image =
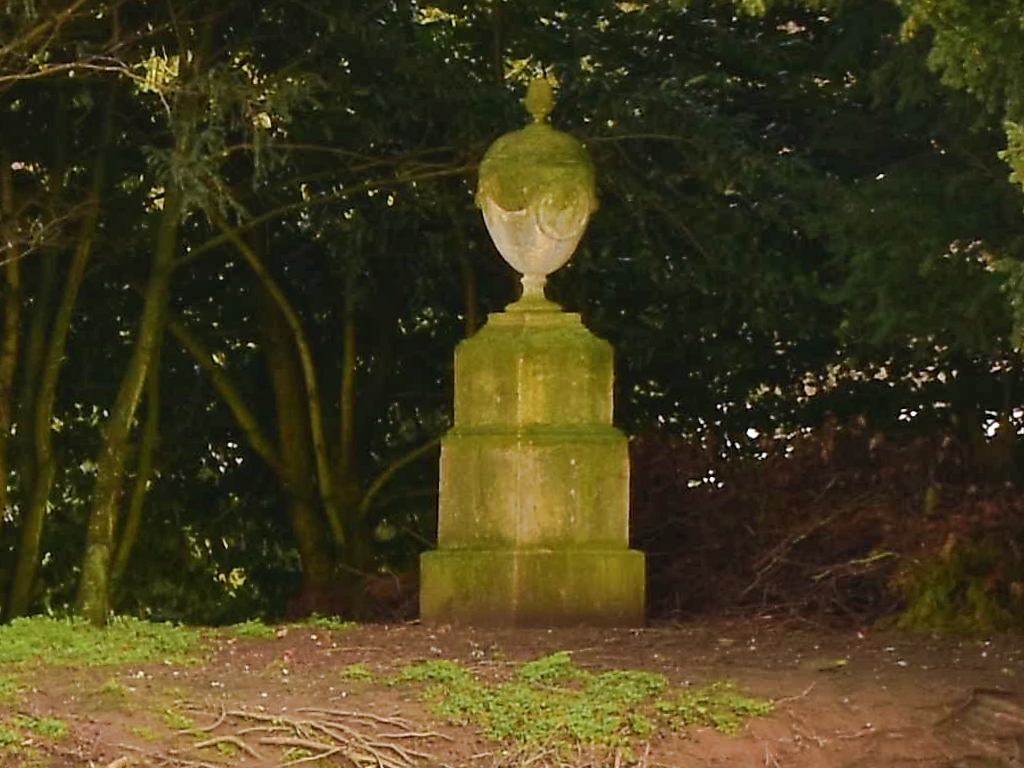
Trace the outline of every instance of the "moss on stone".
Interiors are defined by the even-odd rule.
[[[455,426],[501,425],[511,427],[534,424],[607,424],[611,422],[613,403],[613,351],[608,343],[587,331],[576,314],[545,312],[511,312],[493,316],[480,332],[460,345],[456,352]]]
[[[627,546],[629,476],[627,439],[616,430],[607,425],[602,429],[532,429],[519,432],[454,430],[445,439],[442,447],[439,537],[441,547],[522,546]]]
[[[576,625],[631,626],[643,623],[645,575],[644,557],[641,553],[625,549],[581,550],[568,548],[560,550],[518,549],[478,550],[442,550],[426,553],[421,562],[421,617],[429,622],[483,625],[540,626]]]

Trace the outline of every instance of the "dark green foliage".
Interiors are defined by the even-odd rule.
[[[899,626],[919,631],[977,634],[1024,627],[1024,565],[1012,548],[964,543],[950,542],[950,546],[940,553],[930,553],[905,574],[900,585],[908,605],[899,618]]]

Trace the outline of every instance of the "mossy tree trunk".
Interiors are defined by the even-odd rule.
[[[142,315],[131,357],[121,382],[115,402],[104,428],[103,443],[97,463],[97,474],[87,532],[86,545],[76,603],[79,614],[95,625],[105,624],[111,605],[111,568],[117,545],[118,525],[127,469],[132,453],[131,430],[146,381],[163,336],[177,244],[179,222],[183,209],[183,194],[180,188],[172,184],[167,188],[151,270],[144,294]]]
[[[68,267],[61,297],[54,315],[49,296],[53,291],[52,253],[46,255],[40,301],[36,304],[28,350],[22,411],[29,427],[32,449],[25,457],[32,470],[24,472],[26,508],[23,513],[14,576],[4,614],[5,621],[24,614],[30,609],[38,573],[46,512],[57,468],[53,450],[52,425],[57,388],[64,360],[75,307],[96,239],[101,207],[101,198],[108,174],[109,147],[112,140],[116,86],[111,86],[105,106],[104,129],[101,137],[99,156],[72,258]]]
[[[160,432],[160,414],[161,410],[159,348],[149,370],[145,392],[146,408],[145,422],[140,442],[133,486],[124,523],[118,536],[117,547],[111,570],[111,593],[115,594],[124,577],[141,528],[145,503],[153,473],[155,454]]]
[[[208,70],[218,19],[213,13],[187,29],[188,39],[181,39],[182,51],[188,49],[190,56],[182,56],[181,72],[173,89],[169,89],[168,115],[173,142],[169,159],[169,171],[163,180],[164,193],[150,272],[143,292],[142,309],[134,345],[111,411],[103,429],[103,444],[100,448],[76,603],[77,612],[95,626],[104,624],[112,607],[114,567],[124,530],[121,508],[130,460],[134,452],[131,435],[137,411],[152,368],[156,362],[168,321],[172,278],[175,269],[181,223],[187,210],[186,197],[193,199],[201,194],[194,176],[195,155],[202,143],[203,120],[210,107],[209,96],[202,93],[202,79]],[[144,493],[146,486],[144,481],[138,490]]]

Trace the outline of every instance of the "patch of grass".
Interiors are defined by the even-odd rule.
[[[195,727],[195,723],[193,719],[173,708],[167,708],[161,714],[161,718],[165,725],[169,728],[176,731],[192,731]]]
[[[13,724],[17,727],[29,730],[39,735],[54,739],[60,739],[66,736],[68,731],[67,724],[63,721],[58,719],[45,717],[39,718],[20,715],[12,719]]]
[[[363,681],[368,682],[374,680],[374,673],[364,664],[360,663],[356,663],[343,668],[340,672],[340,676],[344,679],[355,681]]]
[[[238,746],[233,743],[227,742],[218,742],[215,746],[216,750],[226,757],[236,757],[241,751]]]
[[[566,651],[560,651],[523,664],[517,671],[517,676],[526,682],[539,683],[551,683],[575,678],[582,674],[572,663],[571,654]]]
[[[470,672],[462,667],[456,662],[444,660],[432,660],[404,667],[394,681],[399,683],[406,682],[428,682],[454,684],[468,684],[474,682],[473,678]]]
[[[278,626],[267,624],[257,620],[251,620],[226,626],[217,630],[219,634],[237,638],[256,639],[270,639],[275,638],[280,630]],[[290,623],[282,626],[295,629],[317,629],[333,631],[345,631],[357,626],[354,622],[344,621],[332,617],[320,616],[316,614],[300,622]]]
[[[297,747],[292,747],[287,749],[283,753],[283,757],[286,762],[291,762],[304,759],[307,759],[313,756],[313,752],[307,748]]]
[[[353,629],[358,625],[355,622],[345,621],[332,617],[313,614],[312,616],[298,623],[290,625],[295,627],[321,629],[333,631],[345,631]]]
[[[745,718],[766,715],[772,711],[773,705],[769,701],[754,699],[741,694],[732,683],[717,682],[703,687],[679,691],[673,699],[656,701],[655,708],[659,713],[668,717],[672,726],[678,728],[693,725],[710,726],[729,735],[737,733]]]
[[[18,701],[23,690],[22,684],[17,676],[11,675],[0,676],[0,704],[14,704]]]
[[[38,718],[25,715],[16,715],[6,720],[0,720],[0,764],[7,766],[12,759],[21,768],[43,768],[50,765],[49,758],[38,749],[30,745],[29,735],[41,736],[55,740],[60,739],[67,735],[67,725],[63,721],[51,718]]]
[[[39,718],[32,726],[32,730],[41,735],[54,739],[62,739],[67,735],[68,731],[67,723],[58,718]]]
[[[703,725],[734,734],[746,718],[771,712],[771,702],[746,697],[729,684],[717,683],[698,689],[684,689],[667,698],[668,683],[663,674],[634,670],[616,670],[594,673],[575,667],[568,652],[559,652],[519,666],[512,681],[492,684],[482,681],[453,661],[435,660],[405,667],[393,682],[427,684],[422,694],[436,712],[457,723],[473,724],[490,740],[527,744],[545,744],[565,747],[590,746],[628,746],[634,737],[648,737],[660,726],[676,727]]]
[[[241,638],[266,639],[274,638],[277,633],[277,629],[273,626],[269,625],[257,620],[250,620],[221,628],[219,632],[232,637]]]
[[[131,733],[147,741],[156,742],[160,740],[160,736],[154,729],[147,726],[136,726],[131,729]]]
[[[104,698],[121,699],[127,698],[130,692],[129,687],[112,677],[106,680],[103,684],[96,689],[96,694]]]
[[[127,617],[115,618],[106,628],[98,629],[79,619],[60,619],[39,616],[17,619],[0,628],[0,663],[21,665],[35,661],[53,665],[80,667],[156,661],[178,663],[192,663],[196,661],[193,655],[200,643],[198,631],[171,624],[151,623]]]

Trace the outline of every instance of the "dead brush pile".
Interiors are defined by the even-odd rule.
[[[647,552],[649,564],[649,609],[654,618],[737,611],[792,615],[832,623],[864,625],[890,616],[919,629],[974,631],[1021,626],[1024,608],[1024,498],[1010,471],[994,476],[977,452],[948,433],[888,441],[855,425],[846,428],[832,422],[815,431],[763,446],[758,455],[725,458],[717,448],[662,434],[647,434],[632,441],[633,545]]]

